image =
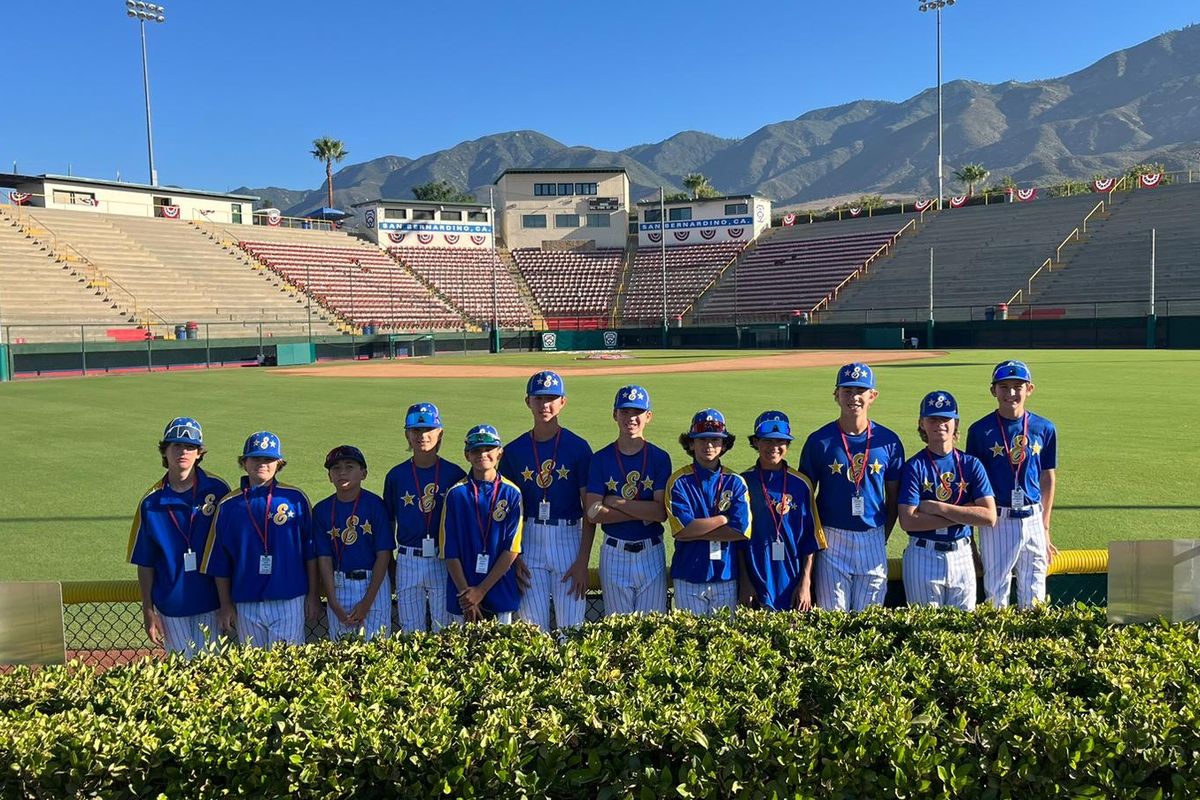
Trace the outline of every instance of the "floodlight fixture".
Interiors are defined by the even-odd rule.
[[[158,178],[154,160],[153,140],[146,41],[146,22],[161,23],[165,22],[165,7],[155,3],[148,3],[143,0],[126,0],[125,4],[127,16],[138,21],[140,27],[143,68],[143,81],[145,101],[147,136],[147,143],[150,177],[149,181],[152,186],[158,185]]]

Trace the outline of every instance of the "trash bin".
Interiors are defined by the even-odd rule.
[[[1008,320],[1008,307],[1007,303],[1001,303],[996,306],[995,313],[995,318],[998,320]]]
[[[185,325],[181,324],[176,325],[174,331],[176,340],[187,340],[187,330]]]
[[[198,339],[198,321],[190,321],[186,322],[187,336],[188,340],[194,340]]]
[[[375,328],[373,323],[365,323],[362,329],[362,336],[373,336],[375,333]]]
[[[996,316],[996,308],[992,307],[985,307],[984,312],[984,317],[985,321],[994,321]]]

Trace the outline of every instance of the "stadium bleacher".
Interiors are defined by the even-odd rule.
[[[742,242],[724,242],[665,247],[666,296],[666,315],[670,318],[683,314],[745,247]],[[663,312],[663,262],[661,249],[651,246],[637,251],[623,295],[622,319],[629,325],[658,324]]]
[[[391,247],[388,251],[397,261],[413,271],[419,278],[444,296],[478,324],[487,324],[493,316],[493,281],[495,281],[495,305],[500,325],[507,327],[531,327],[532,319],[530,309],[521,301],[516,284],[507,269],[490,250],[446,247]]]
[[[521,248],[512,251],[513,257],[538,306],[544,314],[548,328],[574,327],[593,328],[607,324],[614,300],[618,280],[624,259],[624,251],[619,249],[579,250],[544,250],[536,248]]]

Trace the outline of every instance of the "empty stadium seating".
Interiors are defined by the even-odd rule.
[[[388,328],[405,330],[450,329],[462,327],[463,319],[379,248],[343,236],[304,240],[276,235],[273,241],[243,240],[238,243],[244,250],[312,296],[314,300],[356,325],[378,324]],[[257,236],[261,229],[256,227],[250,234]]]
[[[391,247],[388,252],[479,324],[485,324],[493,318],[493,281],[495,281],[495,304],[500,324],[506,327],[530,327],[533,319],[529,308],[521,301],[516,284],[507,269],[489,249],[479,249],[440,247]]]
[[[595,327],[606,324],[612,309],[618,279],[623,263],[624,251],[619,249],[603,249],[591,251],[525,248],[513,250],[512,255],[537,304],[546,318],[547,326],[551,328],[574,327]]]
[[[741,242],[726,242],[689,245],[665,248],[666,296],[666,313],[669,318],[682,314],[744,248]],[[663,314],[663,261],[661,248],[651,247],[638,249],[623,295],[622,319],[629,325],[657,324]]]

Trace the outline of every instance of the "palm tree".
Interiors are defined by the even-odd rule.
[[[973,194],[975,184],[984,181],[988,177],[989,173],[981,164],[975,163],[965,165],[954,173],[955,178],[961,183],[967,186],[969,196]]]
[[[334,162],[340,162],[349,154],[342,141],[327,137],[321,137],[313,141],[313,149],[310,154],[316,159],[325,163],[326,169],[328,192],[328,207],[332,208],[334,203],[333,194],[333,185],[332,166]]]
[[[707,177],[702,174],[696,173],[692,173],[684,177],[683,182],[684,186],[691,191],[693,199],[700,199],[706,197],[712,197],[717,195],[716,191],[709,181]]]

